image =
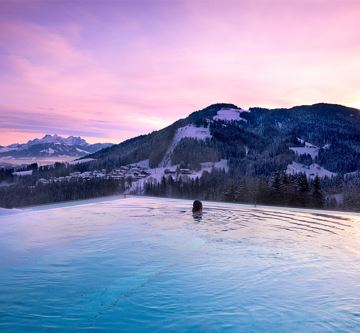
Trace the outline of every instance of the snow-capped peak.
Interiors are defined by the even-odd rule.
[[[105,143],[90,144],[80,137],[68,136],[70,137],[63,137],[56,134],[53,135],[47,134],[40,138],[30,140],[25,144],[14,144],[6,147],[0,148],[0,157],[15,157],[13,158],[29,157],[60,156],[62,157],[67,156],[74,156],[78,157],[97,152],[102,149],[111,146],[111,144]]]
[[[73,145],[80,146],[87,146],[88,144],[85,140],[80,137],[78,137],[70,136],[66,138],[60,136],[56,134],[53,135],[47,134],[42,138],[40,139],[36,139],[28,141],[27,146],[32,146],[30,145],[49,143],[57,144],[61,144],[73,146]]]
[[[86,141],[80,137],[69,136],[68,138],[64,139],[65,144],[69,145],[86,146],[89,144]]]

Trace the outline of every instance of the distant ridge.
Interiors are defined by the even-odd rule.
[[[16,158],[27,157],[60,157],[67,156],[80,157],[107,147],[109,147],[113,144],[107,143],[102,143],[90,144],[80,137],[68,136],[70,137],[63,137],[56,134],[53,135],[47,134],[44,137],[31,140],[24,144],[12,144],[5,147],[0,147],[0,157],[12,157]]]

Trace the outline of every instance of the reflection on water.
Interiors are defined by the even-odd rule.
[[[193,213],[193,218],[195,222],[201,222],[203,215],[203,213]]]
[[[96,200],[80,204],[58,205],[53,208],[29,209],[0,217],[0,332],[28,332],[51,331],[76,332],[83,330],[111,332],[215,331],[244,332],[355,332],[359,330],[360,308],[360,216],[355,214],[258,207],[220,203],[204,203],[205,211],[201,217],[194,217],[191,212],[192,201],[141,197],[106,201]]]

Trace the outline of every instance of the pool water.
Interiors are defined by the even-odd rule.
[[[190,213],[191,201],[140,197],[114,198],[31,208],[0,215],[0,332],[274,332],[360,332],[360,215],[354,214],[205,202],[205,212],[202,219],[194,219]]]

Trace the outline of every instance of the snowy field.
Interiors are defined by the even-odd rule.
[[[336,176],[336,173],[334,173],[322,167],[315,163],[312,163],[312,164],[308,166],[300,163],[294,162],[293,162],[287,166],[286,173],[294,175],[294,174],[305,173],[306,175],[309,179],[313,179],[317,176],[321,178],[327,177],[331,178],[332,176]]]
[[[215,116],[214,115],[213,120],[230,121],[242,121],[247,122],[247,120],[241,117],[241,113],[244,112],[249,112],[248,110],[236,109],[228,109],[224,108],[224,109],[219,110]]]

